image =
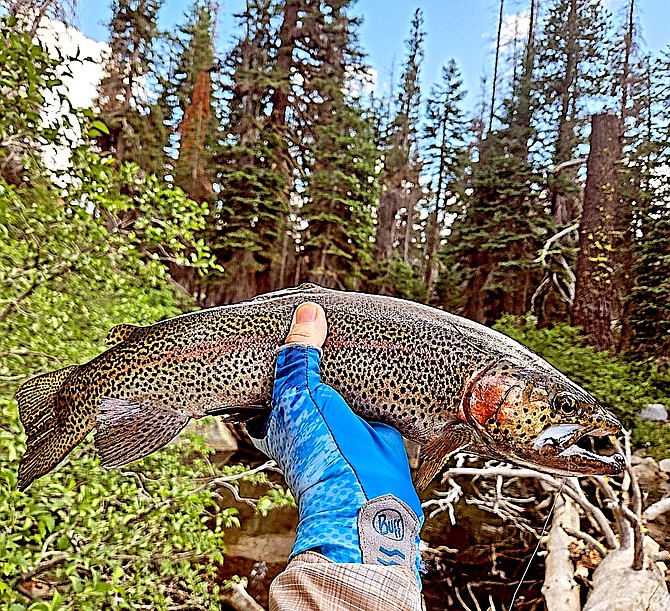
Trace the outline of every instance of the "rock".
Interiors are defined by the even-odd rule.
[[[659,462],[659,466],[661,470],[667,473],[670,473],[670,458],[665,458],[667,459],[663,459]]]
[[[643,420],[658,422],[668,422],[668,414],[664,405],[660,404],[648,404],[638,413],[638,417]]]

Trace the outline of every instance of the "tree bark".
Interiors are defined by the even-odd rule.
[[[403,202],[402,195],[396,187],[391,185],[387,185],[386,189],[382,194],[379,205],[378,214],[379,215],[375,239],[375,245],[377,257],[381,259],[385,259],[390,257],[392,253],[395,240],[396,219],[396,215],[402,206]]]
[[[589,342],[598,350],[606,350],[612,346],[612,333],[611,326],[613,293],[612,244],[618,210],[618,183],[621,154],[620,124],[617,116],[611,112],[593,116],[584,200],[584,208],[580,226],[579,249],[576,273],[575,299],[572,316],[573,324],[582,327],[589,337]]]

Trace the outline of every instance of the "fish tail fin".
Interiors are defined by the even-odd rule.
[[[19,464],[18,485],[20,490],[24,490],[36,479],[52,470],[90,431],[85,428],[64,427],[58,417],[57,411],[62,402],[61,391],[74,371],[78,369],[79,365],[74,365],[38,376],[27,381],[20,387],[15,396],[19,407],[19,415],[27,436],[27,449]]]

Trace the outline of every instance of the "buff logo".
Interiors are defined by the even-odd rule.
[[[376,514],[373,521],[374,529],[381,535],[387,538],[397,541],[401,541],[404,537],[404,523],[401,514],[395,510],[387,509]]]

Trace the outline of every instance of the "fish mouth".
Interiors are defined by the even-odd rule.
[[[539,452],[545,466],[553,471],[563,474],[574,475],[604,475],[620,473],[625,467],[625,459],[621,454],[615,453],[608,455],[597,454],[585,446],[590,438],[617,434],[621,432],[621,425],[613,419],[599,426],[586,426],[578,424],[560,424],[550,427],[537,436],[533,445],[535,450]]]

